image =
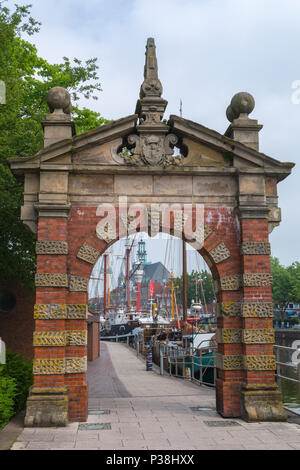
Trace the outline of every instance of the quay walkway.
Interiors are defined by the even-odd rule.
[[[185,380],[173,378],[167,375],[161,376],[156,370],[146,371],[145,362],[136,356],[136,352],[121,343],[101,342],[101,357],[88,364],[89,402],[89,413],[87,423],[96,429],[82,429],[82,423],[72,423],[63,428],[24,428],[10,449],[16,450],[178,450],[300,450],[300,426],[294,422],[280,423],[247,423],[239,419],[227,420],[220,417],[215,410],[215,389],[197,385]],[[102,425],[105,429],[97,429],[97,423]]]

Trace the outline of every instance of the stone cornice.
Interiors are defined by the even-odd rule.
[[[67,218],[69,214],[69,212],[71,208],[71,204],[45,204],[37,203],[33,205],[35,209],[38,213],[39,217],[60,218]]]

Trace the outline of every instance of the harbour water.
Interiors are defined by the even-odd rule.
[[[300,383],[294,383],[290,381],[280,379],[279,386],[283,395],[284,406],[292,410],[300,415]],[[281,374],[285,376],[290,378],[297,379],[298,372],[296,367],[292,369],[293,368],[281,366]]]

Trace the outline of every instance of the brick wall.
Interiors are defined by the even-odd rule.
[[[95,321],[88,321],[88,361],[92,361],[99,357],[100,353],[100,323]]]
[[[33,337],[34,325],[33,312],[35,301],[35,294],[26,290],[16,281],[11,281],[6,283],[4,287],[11,291],[16,296],[16,305],[9,313],[0,312],[0,336],[5,343],[7,348],[20,355],[27,360],[32,360],[33,356]]]

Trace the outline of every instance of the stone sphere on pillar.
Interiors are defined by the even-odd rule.
[[[245,114],[248,115],[252,112],[255,106],[255,101],[252,95],[246,92],[240,92],[233,96],[233,97],[231,101],[230,107],[235,115]]]
[[[229,121],[231,122],[235,119],[239,117],[239,113],[238,115],[232,108],[230,104],[227,108],[226,112],[226,116]]]
[[[61,111],[66,114],[70,114],[72,109],[71,102],[71,98],[69,93],[65,88],[61,87],[54,87],[49,90],[49,91],[47,95],[47,103],[49,107],[51,113],[55,112],[56,110]]]

